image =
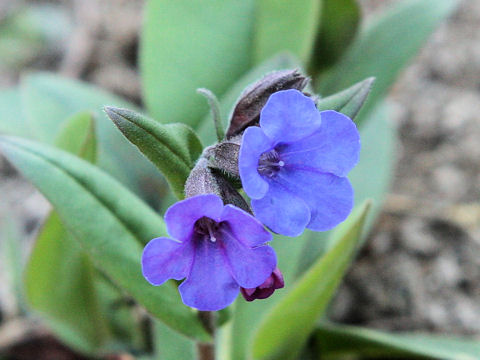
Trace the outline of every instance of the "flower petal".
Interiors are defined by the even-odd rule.
[[[142,272],[144,277],[153,285],[162,285],[166,280],[171,279],[179,280],[185,278],[190,271],[193,258],[193,246],[191,242],[181,243],[168,238],[161,237],[151,240],[144,249],[142,256]]]
[[[280,234],[288,236],[297,236],[301,234],[310,220],[310,210],[305,201],[287,190],[275,181],[271,181],[269,185],[269,189],[267,193],[262,199],[252,200],[251,204],[255,214],[259,220],[273,231]]]
[[[287,164],[297,164],[315,168],[323,172],[329,172],[339,176],[345,176],[358,163],[360,148],[360,140],[358,131],[354,123],[351,119],[344,115],[335,111],[330,110],[321,112],[322,123],[319,129],[314,133],[308,137],[292,143],[281,145],[276,148],[281,159]]]
[[[317,130],[321,124],[321,116],[312,99],[304,95],[300,91],[293,89],[279,91],[272,94],[261,112],[260,119],[260,125],[265,134],[277,143],[280,142],[287,142],[296,141],[308,136]]]
[[[230,205],[226,205],[221,216],[221,221],[227,222],[233,236],[244,244],[251,247],[262,245],[272,240],[272,236],[256,218],[235,206]]]
[[[202,311],[216,311],[224,308],[231,304],[235,299],[239,291],[239,286],[230,273],[229,268],[222,250],[218,241],[214,243],[210,241],[200,241],[196,243],[194,259],[190,274],[184,282],[178,287],[183,301],[187,305]]]
[[[344,177],[338,177],[332,174],[319,172],[314,169],[302,168],[295,166],[286,166],[277,175],[277,180],[284,186],[307,203],[311,212],[311,217],[309,222],[307,228],[317,231],[325,231],[334,227],[347,218],[351,211],[353,206],[353,190],[348,179]]]
[[[202,217],[208,217],[216,221],[220,221],[220,216],[223,209],[223,202],[217,195],[211,194],[205,194],[192,197],[178,202],[173,205],[166,211],[165,218],[168,233],[173,238],[177,240],[184,241],[188,239],[191,235],[195,222]]]
[[[267,245],[254,248],[253,249],[240,241],[230,232],[228,227],[221,228],[222,237],[226,255],[230,268],[232,274],[236,281],[241,287],[252,288],[259,286],[271,275],[276,266],[277,261],[274,249]]]
[[[246,129],[243,136],[239,156],[239,170],[242,186],[247,194],[252,198],[262,198],[268,189],[268,184],[258,172],[258,164],[261,154],[272,149],[274,144],[264,133],[259,127],[252,126]]]

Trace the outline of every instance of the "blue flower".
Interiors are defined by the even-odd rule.
[[[273,93],[260,113],[260,127],[248,127],[243,136],[239,157],[239,171],[243,188],[252,200],[251,204],[257,218],[274,232],[289,236],[299,236],[306,227],[316,231],[323,231],[331,229],[344,220],[350,214],[353,204],[353,190],[346,176],[358,161],[360,146],[359,134],[353,121],[343,114],[333,111],[319,112],[311,99],[296,90],[286,90]]]
[[[246,212],[232,205],[224,205],[220,198],[212,193],[192,197],[176,203],[167,210],[165,217],[168,232],[172,239],[164,237],[153,239],[145,247],[142,258],[142,269],[144,277],[153,285],[160,285],[169,279],[181,280],[187,278],[178,288],[184,304],[202,311],[213,311],[223,309],[233,302],[239,292],[240,287],[247,288],[254,288],[262,284],[270,277],[276,266],[276,256],[273,248],[264,244],[271,240],[271,235],[258,220]]]

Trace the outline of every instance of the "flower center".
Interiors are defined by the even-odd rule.
[[[285,165],[284,161],[280,160],[278,152],[274,149],[264,153],[260,156],[257,169],[260,175],[270,177],[274,177],[283,166]]]
[[[194,228],[194,232],[202,238],[209,240],[212,242],[216,242],[217,240],[216,234],[219,230],[220,224],[210,218],[206,217],[203,217],[195,222]]]

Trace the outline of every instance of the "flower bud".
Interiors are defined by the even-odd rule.
[[[239,134],[246,128],[253,125],[258,122],[261,110],[263,108],[271,94],[281,90],[293,89],[302,90],[305,88],[309,80],[308,78],[302,75],[296,70],[285,70],[281,71],[276,71],[268,74],[264,77],[247,88],[241,96],[234,109],[226,135],[227,139]]]
[[[219,170],[231,177],[238,179],[240,181],[239,175],[238,164],[238,159],[241,142],[241,136],[236,136],[211,146],[205,149],[204,155],[209,161],[209,167]]]
[[[245,289],[247,288],[240,288],[241,293],[246,301],[252,301],[256,299],[265,299],[269,297],[273,294],[276,289],[284,288],[284,281],[283,276],[279,269],[275,268],[271,275],[266,279],[264,283],[260,285],[255,288]]]
[[[216,170],[209,167],[209,163],[207,159],[201,158],[191,172],[185,184],[185,196],[188,198],[203,194],[215,194],[219,196],[225,204],[231,204],[251,214],[253,214],[249,206],[240,194],[235,189],[225,177]]]

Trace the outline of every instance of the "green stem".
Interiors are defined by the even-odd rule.
[[[197,351],[199,360],[215,360],[215,338],[214,340],[215,332],[215,324],[214,313],[209,311],[199,311],[198,316],[205,328],[212,337],[213,339],[211,343],[197,343]]]
[[[203,88],[199,88],[196,92],[202,95],[206,98],[209,104],[212,114],[213,121],[214,121],[217,139],[220,143],[225,137],[225,132],[224,130],[220,112],[218,99],[210,90]]]

